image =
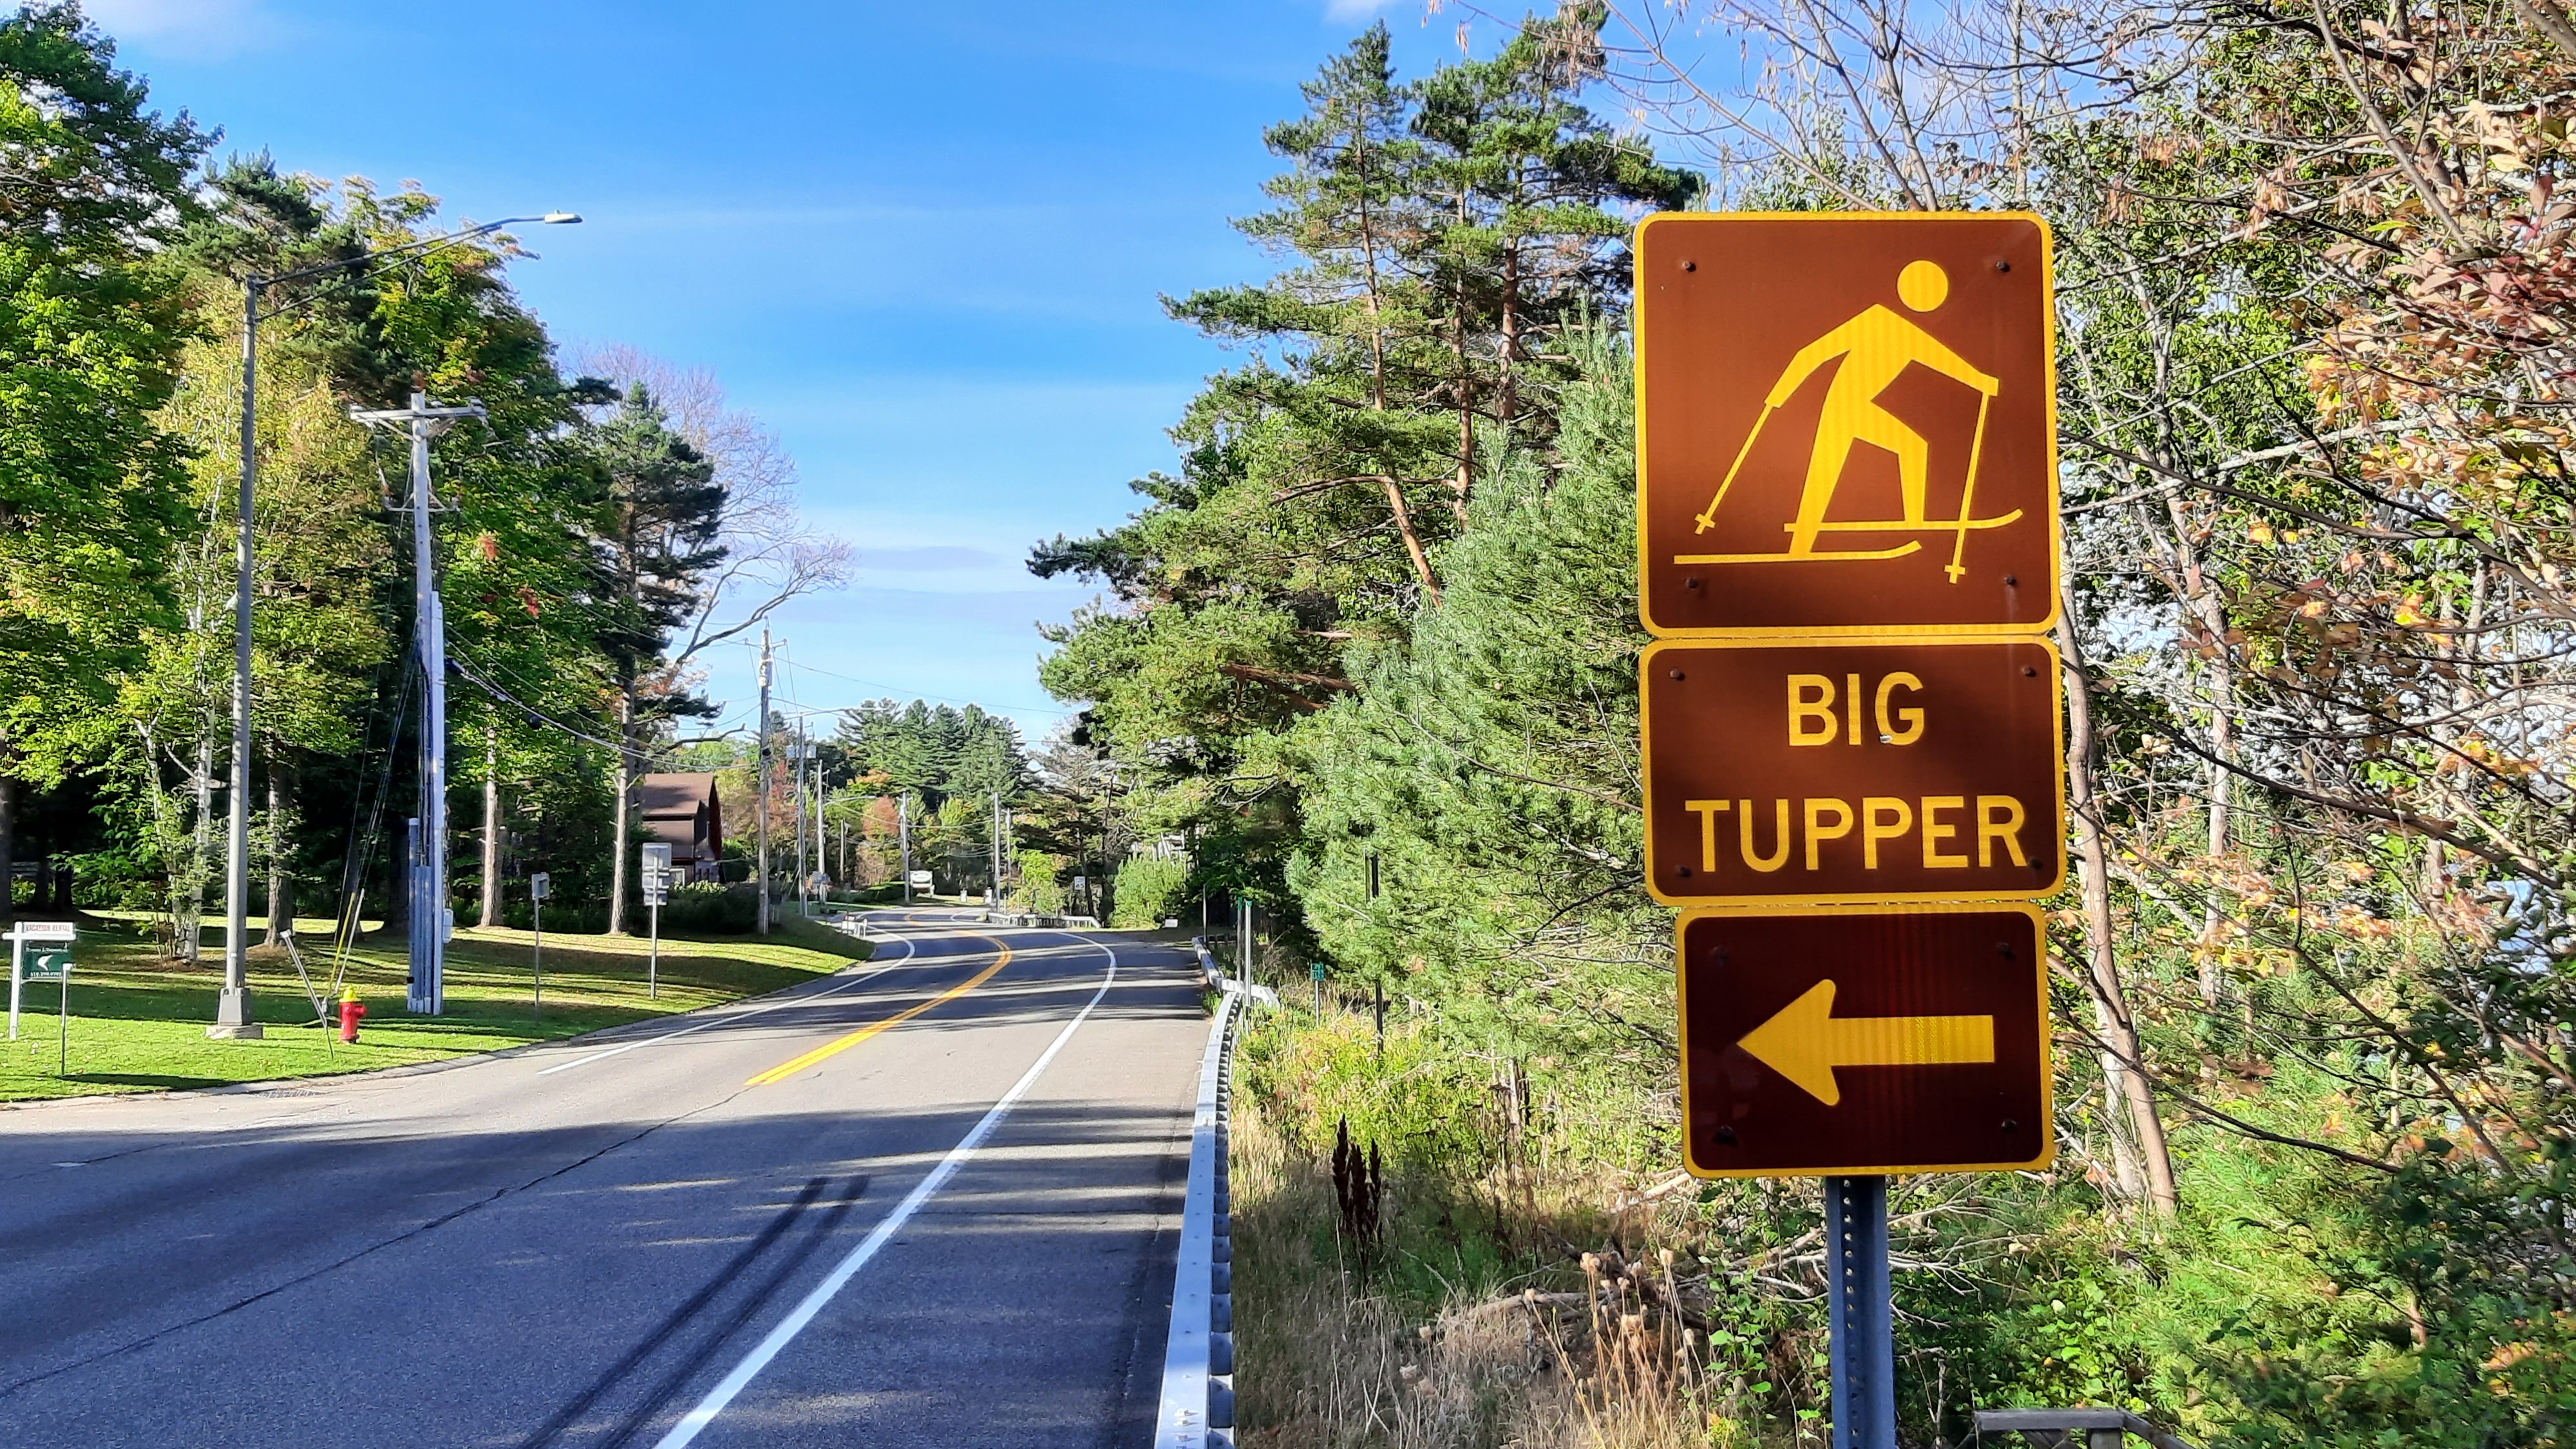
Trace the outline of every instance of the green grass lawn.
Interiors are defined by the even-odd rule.
[[[67,1072],[57,1076],[57,987],[48,981],[25,984],[19,1039],[0,1042],[0,1101],[144,1091],[368,1070],[490,1051],[765,993],[841,969],[871,947],[825,927],[789,917],[768,937],[662,941],[658,997],[647,997],[644,939],[546,933],[542,1023],[534,1017],[530,932],[462,929],[449,948],[445,1016],[417,1018],[406,1012],[404,942],[378,935],[349,953],[346,979],[368,1008],[360,1042],[351,1046],[314,1024],[311,1004],[283,950],[256,947],[250,955],[254,1001],[267,1035],[257,1041],[207,1038],[221,975],[221,926],[208,928],[205,963],[166,962],[136,924],[101,914],[83,924],[72,973]],[[328,993],[335,962],[329,944],[330,921],[298,922],[316,989]]]

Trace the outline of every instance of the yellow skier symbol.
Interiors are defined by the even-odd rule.
[[[1773,385],[1756,422],[1706,510],[1697,516],[1695,532],[1706,532],[1770,418],[1825,364],[1840,359],[1822,407],[1795,520],[1784,525],[1789,546],[1778,553],[1675,555],[1678,565],[1884,559],[1912,554],[1922,547],[1919,538],[1882,550],[1819,551],[1815,545],[1823,533],[1955,533],[1953,558],[1945,568],[1951,583],[1960,582],[1965,541],[1969,531],[2006,526],[2023,516],[2020,508],[1993,518],[1974,518],[1971,511],[1990,406],[2000,387],[1998,380],[1973,366],[1911,320],[1877,303],[1801,349]],[[1916,363],[1979,391],[1981,400],[1957,519],[1925,518],[1929,445],[1913,428],[1878,404],[1878,395]],[[1899,469],[1904,516],[1899,520],[1831,521],[1825,517],[1855,444],[1868,443],[1893,454]],[[1897,281],[1898,298],[1915,313],[1932,313],[1947,300],[1949,280],[1937,263],[1920,259],[1904,267]]]

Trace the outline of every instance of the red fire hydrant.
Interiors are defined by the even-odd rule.
[[[340,1004],[339,1038],[342,1042],[353,1043],[359,1040],[360,1021],[366,1013],[366,1008],[352,991],[345,995]]]

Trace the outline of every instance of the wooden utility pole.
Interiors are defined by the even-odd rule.
[[[764,627],[758,676],[759,702],[756,729],[756,874],[758,899],[757,930],[762,936],[770,933],[770,891],[769,822],[770,806],[769,735],[772,658],[770,632]]]
[[[484,790],[484,819],[482,844],[480,926],[490,928],[501,924],[500,890],[502,855],[500,816],[500,796],[497,767],[497,726],[487,725],[487,757]]]

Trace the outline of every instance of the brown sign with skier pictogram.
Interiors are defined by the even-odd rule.
[[[1640,477],[1641,621],[1656,635],[1792,636],[1821,633],[2030,634],[2049,628],[2058,608],[2058,532],[2049,233],[2036,216],[1985,214],[1664,214],[1641,225],[1636,248]]]

